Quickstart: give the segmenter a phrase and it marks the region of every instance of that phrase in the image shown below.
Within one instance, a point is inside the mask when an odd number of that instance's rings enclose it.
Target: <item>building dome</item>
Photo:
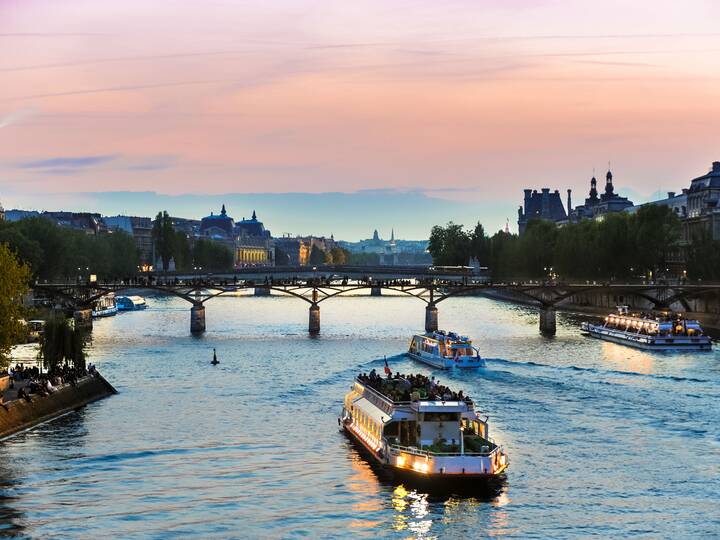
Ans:
[[[200,230],[201,235],[214,237],[221,236],[231,237],[234,229],[234,220],[228,215],[224,203],[220,214],[216,215],[213,213],[209,216],[204,217],[201,221]]]
[[[266,230],[262,222],[258,220],[254,209],[250,219],[244,219],[236,223],[236,231],[238,235],[254,237],[263,237],[270,238],[270,231]]]

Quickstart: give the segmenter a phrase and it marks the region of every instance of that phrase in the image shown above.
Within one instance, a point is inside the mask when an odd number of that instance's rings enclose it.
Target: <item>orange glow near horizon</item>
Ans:
[[[646,197],[661,188],[679,190],[717,158],[720,88],[715,81],[720,61],[720,35],[715,28],[720,6],[701,0],[686,2],[574,2],[571,6],[547,0],[412,2],[410,9],[375,1],[327,5],[285,0],[274,3],[112,2],[30,0],[0,3],[0,42],[6,52],[0,66],[0,163],[5,193],[152,190],[160,193],[307,192],[447,188],[461,191],[463,199],[501,202],[514,207],[523,187],[573,188],[579,202],[594,167],[600,171],[612,159],[618,185]],[[104,156],[98,164],[73,166],[73,158]],[[69,157],[69,164],[41,166],[44,161]]]

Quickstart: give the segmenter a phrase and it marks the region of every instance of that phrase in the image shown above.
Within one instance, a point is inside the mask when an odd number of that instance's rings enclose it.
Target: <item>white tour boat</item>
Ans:
[[[458,335],[452,332],[437,331],[423,334],[417,334],[411,339],[407,355],[412,358],[438,368],[445,369],[454,367],[465,368],[483,367],[485,364],[476,348],[472,347],[472,342],[468,337]]]
[[[92,309],[92,317],[103,317],[112,316],[116,314],[118,310],[116,305],[114,293],[110,293],[94,301]]]
[[[370,455],[374,462],[393,475],[396,479],[434,487],[443,487],[479,489],[496,486],[500,483],[508,463],[507,454],[489,437],[487,418],[481,419],[475,410],[472,400],[459,392],[455,393],[422,375],[397,375],[392,378],[383,378],[373,372],[369,375],[359,375],[345,398],[339,423],[347,435]]]
[[[644,349],[659,350],[711,350],[712,346],[710,337],[704,334],[698,321],[683,318],[680,314],[665,315],[656,317],[645,314],[630,314],[627,306],[619,306],[616,314],[606,316],[602,324],[582,323],[581,328],[590,336],[617,343],[624,344]]]
[[[143,297],[134,295],[135,296],[119,296],[115,298],[118,311],[124,311],[139,310],[147,308],[147,303]]]

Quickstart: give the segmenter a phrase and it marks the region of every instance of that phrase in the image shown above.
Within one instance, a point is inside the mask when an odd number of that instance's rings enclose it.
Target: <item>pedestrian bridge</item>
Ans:
[[[219,296],[250,290],[257,296],[266,296],[274,293],[287,295],[309,303],[309,332],[314,335],[320,331],[320,304],[341,295],[366,291],[370,296],[381,296],[384,290],[411,296],[425,304],[425,330],[438,330],[438,303],[457,296],[478,294],[503,293],[511,299],[538,306],[540,316],[540,331],[547,335],[553,335],[556,329],[555,310],[557,304],[574,296],[594,292],[610,292],[614,295],[631,295],[645,299],[656,309],[667,309],[676,302],[689,311],[688,299],[720,293],[720,285],[710,284],[661,283],[560,283],[547,281],[491,283],[489,277],[465,268],[417,267],[369,267],[323,266],[292,268],[249,268],[230,273],[215,274],[183,273],[144,275],[126,280],[111,282],[36,283],[33,287],[37,295],[43,295],[77,312],[87,312],[95,301],[108,294],[142,290],[149,290],[182,298],[191,304],[191,333],[202,333],[206,330],[205,303]]]

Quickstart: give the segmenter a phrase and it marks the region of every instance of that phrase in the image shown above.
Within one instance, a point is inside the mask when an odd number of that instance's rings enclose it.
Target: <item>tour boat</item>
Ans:
[[[144,298],[140,296],[119,296],[115,298],[116,302],[117,308],[120,311],[125,311],[146,309],[147,305]]]
[[[103,317],[112,316],[116,314],[118,310],[115,300],[114,293],[110,293],[94,301],[92,309],[92,317]]]
[[[373,374],[358,376],[345,397],[341,416],[338,421],[344,432],[368,454],[375,463],[398,480],[430,487],[449,487],[461,489],[479,489],[498,486],[502,479],[508,464],[507,454],[489,437],[487,418],[481,419],[475,410],[472,400],[460,392],[455,393],[422,376],[395,375],[392,379]],[[440,397],[434,389],[444,393]]]
[[[712,346],[710,337],[704,334],[698,321],[684,318],[678,313],[659,316],[644,314],[630,314],[627,306],[619,306],[616,314],[606,316],[602,324],[582,323],[581,328],[590,336],[613,342],[651,350],[711,350]]]
[[[407,355],[412,358],[438,368],[445,369],[454,367],[465,368],[483,367],[485,364],[478,352],[472,345],[472,341],[468,337],[458,335],[452,332],[437,331],[414,335],[410,343]]]

